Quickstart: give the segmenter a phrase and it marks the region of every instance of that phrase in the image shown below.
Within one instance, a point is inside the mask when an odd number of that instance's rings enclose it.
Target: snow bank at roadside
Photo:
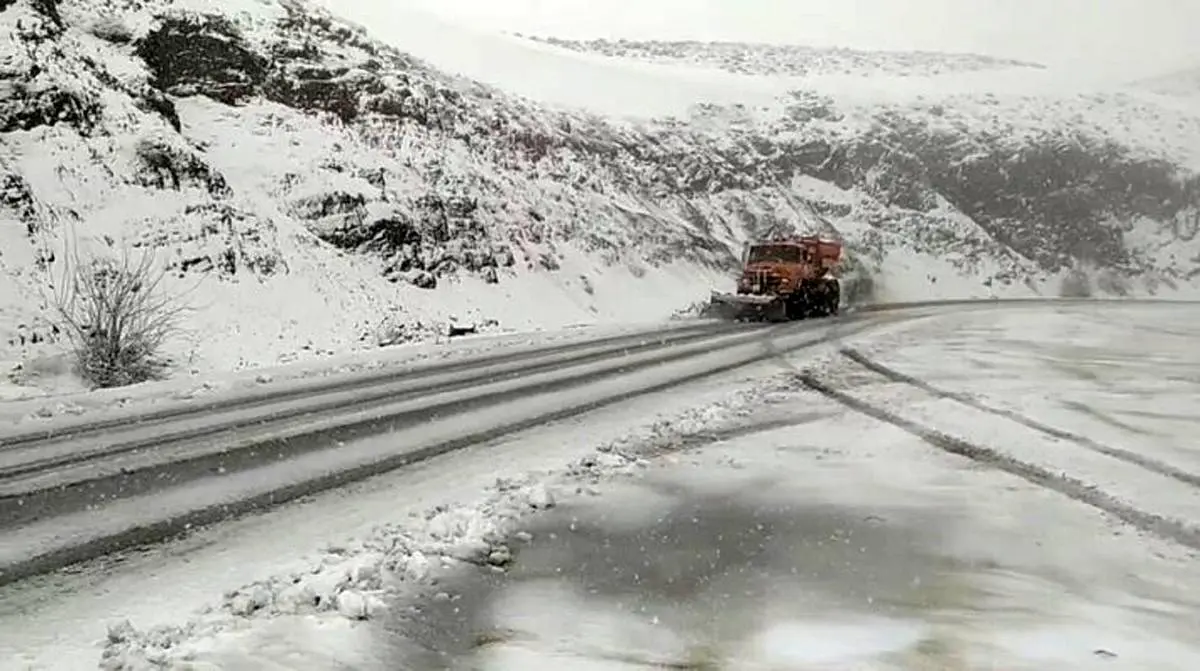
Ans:
[[[654,334],[691,324],[647,321],[618,324],[579,324],[558,329],[532,330],[517,333],[468,335],[452,338],[442,335],[433,340],[383,348],[366,349],[346,354],[328,354],[320,358],[280,365],[232,372],[194,370],[185,376],[113,389],[59,393],[22,387],[8,387],[15,397],[0,401],[0,426],[7,425],[18,431],[49,429],[64,422],[105,420],[139,416],[152,412],[193,406],[253,393],[260,389],[320,378],[377,374],[388,369],[402,369],[410,366],[469,359],[500,353],[506,354],[585,342],[608,337],[641,333]],[[0,383],[0,400],[7,389]]]
[[[727,280],[720,273],[678,264],[655,268],[603,265],[581,254],[566,253],[559,271],[522,273],[496,286],[471,277],[449,282],[435,292],[395,286],[355,268],[329,268],[251,283],[204,283],[189,294],[189,306],[196,308],[168,353],[176,363],[172,384],[190,388],[205,384],[224,386],[223,379],[232,377],[287,376],[278,367],[296,364],[308,370],[343,370],[350,362],[396,358],[391,353],[380,356],[380,346],[413,345],[422,353],[445,344],[452,326],[514,341],[546,338],[540,334],[589,325],[604,330],[626,330],[664,321],[689,303],[707,298],[708,292]],[[73,375],[63,346],[43,343],[0,349],[0,401],[79,394],[87,389]],[[62,401],[65,405],[86,404],[81,397]],[[140,395],[136,391],[114,390],[121,397]],[[301,320],[293,317],[304,312],[311,316]],[[0,420],[10,413],[0,406]]]

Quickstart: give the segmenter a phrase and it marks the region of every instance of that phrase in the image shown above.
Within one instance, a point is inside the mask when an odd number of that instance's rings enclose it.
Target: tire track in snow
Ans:
[[[262,418],[257,412],[236,422],[150,433],[149,438],[66,451],[52,458],[42,457],[42,450],[24,446],[0,455],[0,528],[30,522],[45,516],[174,487],[191,480],[252,468],[380,433],[402,429],[442,414],[463,413],[529,391],[526,385],[500,383],[532,379],[558,370],[620,360],[634,367],[647,360],[665,363],[716,347],[727,338],[755,339],[758,330],[730,333],[697,331],[646,342],[625,342],[546,361],[533,357],[499,367],[487,366],[396,384],[339,395],[331,404],[316,398],[305,413],[292,408]],[[579,384],[578,378],[552,379],[536,387],[542,391]],[[432,400],[456,395],[453,402],[436,404]],[[606,372],[596,371],[590,376],[597,380]],[[620,367],[606,373],[619,374]]]
[[[268,412],[270,406],[322,395],[351,391],[366,391],[369,387],[402,381],[416,382],[431,375],[462,372],[488,365],[505,365],[549,355],[564,355],[600,346],[615,346],[694,334],[701,335],[743,329],[748,325],[706,321],[660,326],[657,330],[620,334],[547,346],[518,347],[515,351],[499,354],[484,352],[447,360],[389,366],[383,369],[352,374],[292,380],[285,388],[261,388],[229,394],[211,401],[186,401],[147,412],[128,412],[113,417],[65,422],[56,421],[50,426],[0,436],[0,451],[34,445],[45,446],[83,439],[111,439],[116,431],[137,427],[141,429],[204,417],[212,429],[216,415],[232,411],[263,410],[261,414],[278,416],[279,410]],[[1200,305],[1200,301],[1153,299],[1108,299],[1021,298],[1017,299],[949,299],[873,304],[846,308],[842,320],[861,314],[928,310],[937,311],[1094,305],[1123,306]]]
[[[399,428],[390,445],[379,445],[378,436],[365,438],[362,444],[331,445],[306,454],[293,454],[250,469],[213,473],[138,496],[109,499],[88,509],[4,530],[5,542],[0,544],[0,584],[133,546],[151,544],[207,524],[215,523],[365,478],[559,418],[572,416],[612,403],[775,358],[788,352],[824,343],[886,323],[937,316],[952,307],[958,310],[1039,307],[1078,303],[1111,304],[1119,301],[1041,299],[965,300],[867,306],[848,315],[823,322],[831,325],[824,336],[807,341],[780,346],[772,342],[772,328],[758,330],[757,352],[745,352],[751,343],[697,357],[617,366],[615,376],[575,373],[579,387],[567,384],[559,391],[505,401],[502,396],[464,415],[435,413],[424,427]],[[283,390],[260,390],[236,400],[223,399],[223,405],[250,404],[257,418],[241,417],[241,425],[253,425],[306,403],[309,411],[329,408],[329,392],[363,395],[364,380],[411,385],[416,377],[429,389],[443,386],[429,379],[455,372],[460,380],[486,365],[523,368],[552,351],[564,367],[588,357],[581,351],[617,341],[664,340],[664,335],[639,334],[549,348],[426,366],[404,372],[374,373],[347,381],[304,383]],[[222,420],[211,404],[204,408],[192,407],[164,420],[163,411],[113,422],[111,427],[162,438],[164,424],[186,414],[193,430],[209,430]],[[666,330],[678,340],[703,331],[754,332],[743,325],[702,324]],[[6,437],[19,443],[46,440],[63,448],[61,434],[79,430],[61,427],[57,436]],[[479,396],[478,382],[470,388],[436,397],[443,410],[449,410],[448,395]],[[0,444],[0,462],[26,446]],[[157,449],[139,451],[139,461],[166,457]],[[290,399],[279,408],[280,391]],[[519,407],[519,417],[509,414],[508,407]],[[1162,301],[1120,301],[1127,305]],[[656,373],[652,368],[672,369],[672,373]],[[355,415],[355,403],[349,403],[347,413]],[[346,422],[345,416],[328,421]]]
[[[1200,476],[1154,458],[1125,449],[1106,445],[1086,436],[1048,425],[1010,410],[993,406],[978,400],[964,393],[942,389],[920,379],[903,373],[870,358],[854,348],[844,347],[839,350],[842,356],[869,370],[894,382],[912,386],[942,399],[954,401],[980,411],[1004,418],[1056,438],[1069,441],[1094,452],[1144,468],[1160,475],[1166,476],[1193,487],[1200,487]]]
[[[694,450],[719,443],[784,429],[806,425],[828,417],[828,413],[816,412],[806,412],[786,417],[754,421],[750,423],[733,425],[709,430],[688,432],[668,437],[662,441],[655,441],[649,446],[633,452],[636,456],[651,456],[688,450]]]
[[[205,437],[265,422],[366,407],[373,402],[387,402],[404,393],[410,396],[444,390],[454,385],[438,379],[450,376],[460,387],[478,384],[478,379],[492,379],[578,363],[600,360],[617,352],[631,352],[662,348],[673,343],[681,344],[747,329],[739,325],[709,323],[679,328],[656,334],[630,334],[499,355],[487,355],[448,362],[441,362],[328,380],[306,381],[285,387],[238,394],[209,403],[164,409],[140,416],[100,420],[0,437],[0,477],[17,475],[46,468],[64,466],[86,456],[79,448],[82,442],[91,454],[103,456],[119,452],[153,448],[169,440]],[[21,453],[39,455],[37,459],[21,458]],[[541,366],[532,364],[539,360],[546,361]]]
[[[1029,463],[918,423],[845,393],[822,381],[810,372],[797,374],[797,381],[805,387],[855,411],[898,428],[947,453],[963,457],[1020,478],[1030,483],[1056,492],[1109,514],[1136,528],[1195,550],[1200,550],[1200,530],[1178,520],[1146,512],[1076,478]]]

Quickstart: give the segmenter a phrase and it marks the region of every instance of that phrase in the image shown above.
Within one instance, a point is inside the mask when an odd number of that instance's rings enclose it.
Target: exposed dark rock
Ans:
[[[40,225],[33,196],[28,183],[21,175],[9,173],[0,178],[0,208],[7,210],[19,221],[25,225],[27,235],[32,236],[39,232]]]
[[[318,235],[323,240],[341,249],[352,251],[371,251],[386,254],[398,252],[407,246],[419,246],[423,239],[411,220],[401,213],[356,225],[322,230]]]
[[[135,99],[135,103],[143,110],[151,111],[163,117],[176,132],[182,132],[182,124],[175,103],[163,93],[153,88],[147,88]]]
[[[183,273],[210,273],[222,278],[234,278],[241,274],[264,277],[289,272],[286,263],[280,256],[277,246],[268,238],[274,231],[274,225],[251,214],[223,202],[199,205],[190,205],[175,219],[149,221],[135,247],[173,250],[169,267]]]
[[[90,26],[90,32],[96,37],[116,45],[124,45],[132,43],[134,39],[133,31],[122,22],[111,16],[101,16]]]
[[[45,126],[66,125],[86,136],[95,130],[103,111],[97,98],[83,92],[73,91],[33,81],[36,74],[32,73],[22,79],[11,79],[7,82],[7,90],[0,100],[0,132],[26,131]]]
[[[1120,230],[1110,222],[1144,216],[1169,220],[1190,204],[1185,182],[1174,168],[1160,161],[1132,158],[1119,146],[1066,135],[1052,135],[1024,146],[1012,148],[999,141],[985,153],[972,146],[972,155],[950,156],[951,161],[935,155],[925,158],[933,187],[957,208],[972,218],[997,240],[1053,272],[1071,265],[1071,259],[1096,262],[1108,266],[1125,267],[1130,261]],[[895,138],[914,146],[925,141],[937,148],[938,136]]]
[[[134,176],[135,183],[152,188],[178,190],[188,187],[202,188],[215,198],[225,198],[231,196],[231,191],[224,177],[209,166],[197,155],[155,141],[142,141],[136,149],[137,167]]]
[[[291,207],[293,213],[302,220],[313,221],[334,218],[347,221],[361,221],[365,215],[365,207],[367,200],[363,195],[336,191],[323,194],[305,197],[294,201]]]
[[[230,105],[238,104],[258,92],[268,76],[268,61],[246,44],[234,23],[224,17],[213,15],[175,14],[161,18],[159,26],[136,43],[136,54],[144,60],[153,76],[152,83],[158,89],[175,96],[204,95]]]
[[[352,123],[360,114],[360,97],[365,94],[377,95],[386,91],[377,76],[365,71],[346,68],[333,69],[309,66],[293,68],[289,71],[276,72],[267,80],[264,95],[274,101],[299,110],[326,112],[332,114],[344,123]]]
[[[426,194],[407,207],[390,206],[387,213],[369,216],[368,211],[377,211],[367,197],[359,193],[332,192],[293,201],[292,213],[310,223],[309,229],[324,241],[346,251],[375,254],[388,260],[384,274],[395,281],[406,280],[428,289],[436,285],[436,276],[453,274],[458,271],[479,272],[496,265],[504,256],[496,253],[489,241],[485,226],[474,217],[478,204],[471,199]]]
[[[416,287],[424,289],[435,289],[438,285],[438,281],[436,275],[427,271],[417,271],[410,276],[409,281]]]
[[[59,0],[29,0],[30,5],[39,13],[49,19],[57,28],[61,29],[65,27],[59,8]]]

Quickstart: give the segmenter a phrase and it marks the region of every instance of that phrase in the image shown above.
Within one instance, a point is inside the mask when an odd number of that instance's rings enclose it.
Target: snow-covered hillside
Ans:
[[[193,310],[189,339],[173,353],[184,368],[237,368],[388,342],[432,332],[452,318],[521,329],[582,321],[663,318],[723,283],[744,239],[774,226],[837,230],[852,247],[855,273],[871,275],[880,299],[1059,292],[1064,275],[1086,271],[1093,290],[1128,294],[1199,287],[1200,112],[1144,93],[1014,91],[1042,69],[980,57],[829,52],[698,45],[665,48],[562,46],[496,35],[491,43],[463,32],[462,45],[446,44],[452,31],[412,13],[370,21],[373,33],[296,0],[0,0],[0,26],[6,46],[0,103],[0,273],[0,360],[12,361],[56,351],[45,300],[69,240],[93,250],[159,249]],[[639,80],[638,99],[686,97],[699,103],[668,116],[607,116],[517,95],[496,85],[534,76],[487,52],[484,44],[500,45],[531,63],[554,63],[561,88],[590,88],[591,97],[620,101],[619,82]],[[671,54],[670,65],[644,62],[647,52]],[[710,89],[725,92],[707,99],[703,81],[724,66]],[[831,71],[803,64],[807,58],[838,64]],[[986,76],[996,76],[995,94],[979,87]],[[365,7],[344,10],[361,21]]]

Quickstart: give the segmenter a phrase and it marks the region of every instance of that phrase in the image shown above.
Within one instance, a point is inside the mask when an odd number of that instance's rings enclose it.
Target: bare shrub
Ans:
[[[177,297],[168,295],[163,286],[166,271],[156,269],[152,253],[146,252],[136,262],[123,253],[119,258],[100,257],[83,260],[77,255],[69,256],[65,267],[63,280],[57,288],[54,299],[60,328],[69,338],[78,374],[90,385],[97,388],[112,388],[164,377],[169,363],[162,354],[163,346],[179,332],[184,307]]]

